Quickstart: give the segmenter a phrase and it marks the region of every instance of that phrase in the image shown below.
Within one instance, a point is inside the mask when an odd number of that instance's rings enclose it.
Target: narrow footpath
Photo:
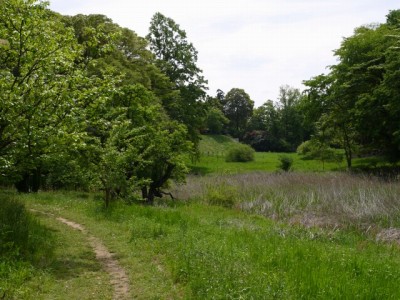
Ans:
[[[101,240],[94,236],[90,234],[86,228],[82,225],[62,217],[58,217],[53,214],[40,211],[39,210],[31,209],[31,211],[35,213],[42,214],[53,217],[60,222],[72,228],[81,232],[85,235],[95,254],[97,259],[102,265],[104,269],[108,272],[111,278],[111,284],[114,288],[113,299],[117,300],[124,299],[129,299],[129,279],[124,269],[120,266],[118,262],[113,256],[113,255],[101,241]]]

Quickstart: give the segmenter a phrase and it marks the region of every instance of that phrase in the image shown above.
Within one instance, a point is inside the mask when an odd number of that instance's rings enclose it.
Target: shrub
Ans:
[[[297,153],[303,157],[303,159],[314,159],[318,160],[322,162],[323,166],[325,162],[332,162],[341,163],[343,159],[343,155],[340,150],[331,148],[327,143],[324,143],[316,139],[312,139],[304,142],[297,147]]]
[[[236,189],[232,187],[224,185],[223,185],[219,187],[212,187],[207,190],[206,199],[207,197],[206,201],[211,205],[213,205],[220,206],[230,208],[234,206],[237,193]]]
[[[253,161],[254,159],[254,149],[247,145],[241,144],[239,144],[229,150],[226,157],[226,161],[229,162],[244,162]]]
[[[299,145],[296,152],[300,155],[302,155],[304,159],[312,159],[312,157],[311,152],[313,151],[313,147],[310,140],[306,141],[305,141]]]
[[[293,163],[293,159],[291,157],[287,156],[280,156],[279,159],[280,163],[278,167],[282,170],[286,172],[290,171],[292,168]]]

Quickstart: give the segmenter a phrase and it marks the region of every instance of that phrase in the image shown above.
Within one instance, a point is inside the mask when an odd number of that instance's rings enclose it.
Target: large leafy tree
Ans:
[[[75,86],[80,84],[82,73],[75,63],[80,54],[80,49],[75,41],[73,32],[64,26],[54,14],[46,8],[46,3],[29,0],[3,0],[0,7],[0,36],[5,41],[4,46],[0,47],[0,103],[0,164],[1,174],[12,181],[19,181],[18,188],[22,191],[37,190],[40,167],[45,156],[55,152],[58,144],[73,139],[74,108],[81,98],[75,92]]]
[[[282,146],[280,142],[280,128],[279,130],[280,124],[279,111],[274,104],[272,100],[269,100],[259,107],[253,110],[253,114],[248,122],[247,131],[244,137],[244,142],[251,145],[256,151],[283,151]]]
[[[374,139],[377,140],[376,147],[380,143],[384,148],[387,155],[390,160],[397,161],[400,159],[400,124],[398,120],[400,119],[400,10],[394,10],[389,13],[387,17],[387,26],[391,33],[386,36],[387,40],[387,43],[390,42],[385,52],[385,61],[384,66],[385,72],[383,76],[383,80],[379,87],[375,92],[375,96],[386,111],[384,119],[378,124],[381,124],[381,132],[384,132],[381,139]]]
[[[255,109],[247,125],[247,132],[244,138],[245,142],[251,144],[257,151],[272,151],[285,152],[294,151],[303,140],[306,133],[303,126],[303,118],[300,107],[302,96],[299,90],[288,86],[281,86],[278,101],[280,102],[275,103],[271,100],[267,101],[261,106]]]
[[[340,48],[334,52],[338,59],[338,63],[331,67],[331,72],[326,75],[322,75],[305,82],[309,88],[307,92],[308,97],[303,100],[301,107],[308,123],[319,119],[319,123],[334,129],[333,141],[345,150],[347,164],[350,168],[355,151],[367,154],[384,154],[396,161],[400,158],[400,145],[398,137],[399,128],[398,121],[400,117],[398,87],[398,68],[400,64],[398,47],[399,11],[391,11],[388,16],[386,24],[362,26],[356,29],[353,35],[343,40]]]
[[[254,106],[254,101],[251,100],[249,95],[242,89],[237,88],[233,88],[228,92],[224,98],[224,102],[223,111],[226,117],[230,120],[229,129],[231,134],[236,137],[241,137],[244,133],[249,119],[252,115]]]
[[[157,66],[165,73],[175,86],[177,94],[172,94],[162,97],[162,102],[168,114],[174,119],[186,125],[189,131],[190,137],[194,142],[198,142],[198,130],[200,129],[205,112],[201,100],[205,99],[206,93],[206,81],[202,75],[202,71],[197,65],[198,52],[188,40],[186,34],[175,21],[167,17],[160,13],[156,13],[152,18],[149,31],[147,38],[150,44],[150,48],[157,58]]]
[[[287,86],[280,87],[278,112],[279,118],[279,127],[281,142],[285,151],[295,151],[297,147],[303,140],[304,133],[302,125],[302,118],[301,114],[299,110],[299,105],[301,98],[301,94],[299,90],[293,87]]]
[[[113,96],[101,106],[94,108],[91,131],[87,139],[87,144],[94,145],[95,150],[90,151],[95,154],[90,157],[91,163],[97,172],[98,184],[105,192],[106,206],[114,196],[131,197],[140,191],[141,197],[149,203],[153,202],[155,197],[162,197],[162,188],[166,186],[170,179],[183,180],[187,170],[183,159],[191,149],[191,143],[186,140],[187,132],[183,125],[169,119],[161,105],[153,93],[141,85],[125,85],[117,90]]]

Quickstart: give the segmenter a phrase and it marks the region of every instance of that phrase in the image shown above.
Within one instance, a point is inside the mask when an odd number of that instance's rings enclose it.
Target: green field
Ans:
[[[19,197],[28,207],[68,218],[84,224],[92,234],[100,238],[119,260],[128,273],[131,284],[130,297],[140,299],[323,299],[398,299],[400,295],[400,249],[394,245],[377,242],[370,236],[354,230],[322,229],[288,225],[258,216],[195,201],[187,204],[167,203],[153,207],[115,203],[110,211],[104,211],[102,204],[91,195],[79,193],[40,193],[36,195]],[[3,273],[0,282],[7,282],[6,295],[21,299],[110,299],[110,288],[106,281],[106,277],[87,249],[88,245],[79,234],[47,216],[37,215],[41,223],[53,232],[55,257],[44,267],[31,266],[31,274],[15,285]]]
[[[105,210],[101,194],[80,192],[43,192],[27,195],[17,194],[10,190],[1,192],[0,197],[17,199],[30,209],[41,212],[32,212],[30,243],[37,248],[35,255],[24,256],[17,253],[8,253],[0,263],[0,299],[113,299],[113,289],[109,275],[96,258],[85,235],[57,221],[57,217],[67,218],[83,225],[90,234],[103,242],[127,273],[130,285],[128,299],[400,299],[400,250],[399,246],[400,224],[399,181],[386,181],[364,175],[333,171],[345,167],[326,164],[323,173],[321,162],[300,159],[296,154],[286,154],[294,159],[294,172],[276,172],[280,153],[257,153],[253,163],[226,163],[223,154],[237,142],[223,136],[204,136],[200,146],[202,154],[200,161],[194,164],[185,184],[172,184],[169,189],[177,200],[160,199],[153,207],[118,200]],[[6,227],[0,227],[2,233],[7,237]],[[371,159],[357,162],[370,165]],[[195,173],[208,174],[201,177]],[[3,245],[2,251],[9,249]]]
[[[306,160],[296,153],[282,153],[260,152],[255,152],[255,161],[243,163],[233,162],[226,162],[225,159],[227,153],[230,148],[234,147],[237,142],[229,137],[220,135],[203,135],[200,144],[200,151],[201,155],[198,161],[189,163],[192,173],[197,174],[209,174],[213,173],[226,174],[239,173],[255,171],[264,171],[271,172],[279,170],[279,157],[283,156],[287,156],[293,159],[293,171],[314,172],[329,171],[346,170],[346,165],[345,160],[339,163],[329,162],[323,162],[316,160]],[[355,168],[366,166],[382,166],[387,165],[381,158],[354,158],[353,163]]]

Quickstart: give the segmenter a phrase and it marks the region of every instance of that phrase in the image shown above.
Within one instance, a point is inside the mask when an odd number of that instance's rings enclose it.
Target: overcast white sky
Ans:
[[[189,40],[199,52],[198,64],[209,83],[209,95],[215,95],[217,89],[221,89],[226,93],[232,88],[243,88],[259,106],[268,99],[277,100],[280,86],[285,84],[302,89],[302,81],[327,71],[326,66],[334,64],[335,60],[332,51],[339,48],[343,37],[351,36],[355,27],[371,23],[383,23],[389,10],[400,9],[399,0],[209,0],[198,1],[180,0],[50,0],[50,8],[62,14],[68,15],[97,13],[106,15],[121,26],[130,28],[142,37],[148,33],[149,22],[154,13],[159,12],[175,20],[186,32]]]

